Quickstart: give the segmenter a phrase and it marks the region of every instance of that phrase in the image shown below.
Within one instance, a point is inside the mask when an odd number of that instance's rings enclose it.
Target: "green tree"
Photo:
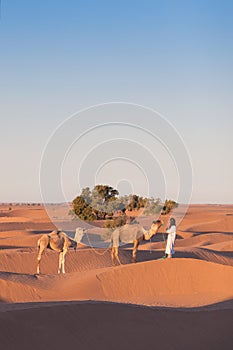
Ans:
[[[110,217],[120,204],[117,201],[117,197],[120,193],[112,187],[107,185],[96,185],[92,191],[91,191],[89,187],[82,189],[81,195],[75,198],[72,203],[74,209],[69,213],[74,216],[77,215],[81,219],[86,220],[105,219],[108,214]]]
[[[94,196],[98,196],[101,201],[102,199],[102,203],[106,203],[116,199],[119,194],[119,193],[117,190],[110,186],[106,185],[96,185],[93,190],[92,193],[92,197]]]
[[[91,191],[89,187],[85,187],[87,188],[83,188],[81,193],[81,197],[83,198],[88,205],[90,205],[92,200],[92,196]]]
[[[96,219],[96,218],[95,214],[94,214],[91,206],[87,203],[86,202],[82,196],[78,196],[73,200],[72,204],[73,208],[73,213],[81,219],[84,220],[91,220],[89,221]]]
[[[114,202],[116,201],[117,197],[120,193],[112,187],[107,185],[96,185],[92,191],[91,196],[91,205],[97,217],[97,219],[105,219],[107,214],[108,215],[112,215],[113,211],[115,211],[115,207],[113,203]]]
[[[129,211],[136,210],[141,209],[139,208],[144,208],[147,202],[147,198],[139,197],[139,196],[135,194],[130,196],[129,202],[127,206],[127,208]]]

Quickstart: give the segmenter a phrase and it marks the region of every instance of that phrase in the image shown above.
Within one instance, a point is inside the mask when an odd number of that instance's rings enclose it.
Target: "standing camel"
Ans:
[[[53,231],[49,234],[44,234],[38,241],[37,245],[38,245],[37,268],[37,274],[40,274],[40,263],[42,254],[46,248],[49,248],[55,251],[59,252],[59,264],[58,273],[63,272],[61,273],[65,273],[65,256],[67,252],[69,247],[73,247],[76,251],[78,243],[80,243],[84,233],[84,229],[82,228],[77,228],[76,231],[74,239],[73,239],[69,237],[63,232],[59,230],[55,230]]]
[[[111,255],[112,263],[115,267],[115,258],[120,265],[122,263],[121,262],[118,255],[119,241],[126,243],[132,243],[134,244],[132,254],[132,262],[135,263],[136,261],[136,256],[138,247],[141,241],[146,240],[148,240],[157,233],[158,229],[164,224],[162,220],[158,220],[153,222],[151,227],[148,231],[143,228],[144,227],[139,224],[127,224],[123,226],[118,228],[113,232],[111,240]]]

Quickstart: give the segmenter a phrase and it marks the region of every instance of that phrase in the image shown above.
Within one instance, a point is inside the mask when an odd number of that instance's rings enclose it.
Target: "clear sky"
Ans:
[[[0,117],[1,123],[0,202],[23,201],[40,201],[39,171],[41,155],[48,138],[58,125],[69,116],[82,108],[111,101],[123,101],[147,106],[157,110],[173,124],[182,137],[189,151],[193,167],[193,203],[233,203],[233,163],[232,159],[233,139],[233,0],[110,0],[86,1],[72,0],[67,1],[53,0],[36,1],[26,0],[1,0],[0,38]]]

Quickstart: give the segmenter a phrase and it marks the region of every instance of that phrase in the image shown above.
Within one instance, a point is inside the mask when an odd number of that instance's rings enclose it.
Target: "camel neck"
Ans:
[[[150,240],[150,238],[151,238],[153,234],[150,234],[150,230],[149,230],[145,232],[144,235],[144,239],[146,240]]]

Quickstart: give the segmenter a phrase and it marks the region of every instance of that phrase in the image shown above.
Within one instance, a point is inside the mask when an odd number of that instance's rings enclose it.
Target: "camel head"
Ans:
[[[164,222],[161,220],[155,220],[157,221],[153,221],[153,222],[150,229],[149,230],[145,232],[144,236],[146,240],[148,240],[157,233],[159,228],[164,225]]]
[[[155,220],[157,221],[153,221],[151,228],[152,230],[156,230],[156,233],[157,231],[160,227],[164,225],[164,222],[161,220]]]
[[[77,246],[81,241],[85,231],[86,230],[80,227],[79,227],[77,228],[76,229],[74,240],[75,244],[74,250],[75,249],[76,251],[77,247]]]

